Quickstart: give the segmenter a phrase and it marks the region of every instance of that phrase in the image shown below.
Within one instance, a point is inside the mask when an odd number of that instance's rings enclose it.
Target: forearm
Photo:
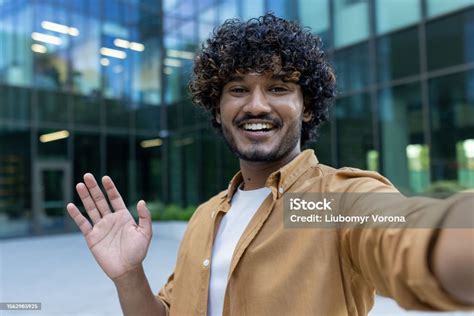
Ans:
[[[163,304],[153,293],[146,277],[142,265],[135,270],[130,272],[126,275],[113,280],[117,289],[118,294],[122,310],[125,316],[140,315],[153,315],[162,316],[166,315],[165,307]]]
[[[474,305],[474,229],[470,228],[446,228],[441,231],[434,246],[431,265],[434,273],[443,288],[455,299],[466,304]],[[472,221],[472,206],[465,203],[460,203],[450,213],[445,220],[443,227],[466,227],[466,221]]]

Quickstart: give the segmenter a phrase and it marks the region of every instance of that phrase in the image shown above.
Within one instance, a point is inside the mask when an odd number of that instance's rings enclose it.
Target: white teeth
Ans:
[[[247,130],[251,130],[256,131],[265,129],[266,130],[272,129],[273,127],[273,125],[268,123],[247,123],[243,125],[243,128]]]

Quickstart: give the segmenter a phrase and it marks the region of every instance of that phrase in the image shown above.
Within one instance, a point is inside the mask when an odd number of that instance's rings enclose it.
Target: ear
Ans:
[[[215,118],[217,122],[217,123],[221,124],[221,118],[220,109],[218,106],[215,110]]]
[[[311,111],[305,110],[303,113],[303,122],[307,123],[311,121],[313,117],[313,113],[309,112]]]

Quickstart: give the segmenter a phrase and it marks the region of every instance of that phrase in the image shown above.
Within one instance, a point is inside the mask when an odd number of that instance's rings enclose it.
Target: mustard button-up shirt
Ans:
[[[231,262],[224,302],[223,315],[320,315],[324,316],[351,315],[366,315],[373,306],[375,292],[394,298],[404,309],[445,310],[466,308],[453,300],[441,289],[429,268],[428,261],[430,244],[436,235],[438,229],[289,229],[284,226],[283,215],[283,197],[286,192],[398,192],[388,180],[377,173],[350,168],[335,169],[319,163],[312,150],[305,150],[292,161],[269,176],[265,185],[273,191],[263,202],[246,228],[235,249]],[[227,190],[221,192],[199,207],[190,220],[179,249],[175,270],[159,293],[157,297],[165,303],[168,315],[207,315],[208,294],[213,241],[222,218],[230,208],[232,196],[242,181],[240,172],[234,176]],[[425,208],[403,196],[404,207],[423,212]]]

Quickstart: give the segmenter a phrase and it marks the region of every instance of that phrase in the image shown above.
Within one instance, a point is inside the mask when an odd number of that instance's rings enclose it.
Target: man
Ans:
[[[315,135],[316,128],[327,119],[327,113],[335,92],[335,77],[322,52],[319,38],[294,23],[268,15],[245,22],[227,20],[211,37],[195,61],[194,76],[190,84],[193,100],[211,113],[212,121],[240,162],[240,171],[232,180],[228,188],[200,206],[193,215],[182,241],[175,270],[157,297],[152,293],[142,266],[152,234],[150,214],[143,200],[137,203],[138,225],[134,221],[110,178],[106,176],[101,179],[111,204],[111,209],[92,175],[86,173],[83,183],[77,184],[77,191],[92,221],[93,227],[72,203],[68,205],[68,211],[83,233],[90,249],[100,266],[115,283],[124,315],[366,315],[372,306],[375,289],[393,298],[404,308],[432,310],[467,309],[474,304],[473,231],[468,229],[447,230],[423,229],[287,229],[283,221],[284,197],[290,192],[397,192],[388,180],[376,173],[349,168],[335,169],[318,163],[312,150],[301,151],[301,146]],[[467,218],[466,202],[460,198],[436,204],[400,197],[400,207],[419,216],[437,207],[443,210],[433,221],[450,227]]]

